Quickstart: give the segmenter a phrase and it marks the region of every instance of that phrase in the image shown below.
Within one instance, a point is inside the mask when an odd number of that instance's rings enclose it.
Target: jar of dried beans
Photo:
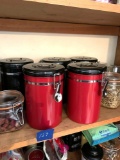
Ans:
[[[0,133],[15,131],[16,130],[21,129],[24,123],[23,112],[23,106],[24,98],[22,94],[18,91],[14,90],[5,90],[0,92]]]
[[[117,108],[120,104],[120,73],[108,72],[106,72],[105,75],[106,86],[103,92],[102,102],[102,106],[109,108]]]

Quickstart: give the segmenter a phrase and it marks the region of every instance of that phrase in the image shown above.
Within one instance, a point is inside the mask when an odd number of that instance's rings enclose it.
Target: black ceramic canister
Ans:
[[[4,58],[6,59],[1,59],[0,62],[1,79],[1,81],[2,90],[17,90],[23,93],[24,96],[24,81],[22,69],[22,66],[29,63],[33,63],[34,61],[32,59],[26,58]]]

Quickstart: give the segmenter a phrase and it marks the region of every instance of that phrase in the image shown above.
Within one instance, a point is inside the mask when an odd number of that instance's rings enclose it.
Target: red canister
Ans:
[[[69,118],[74,121],[80,123],[87,124],[91,123],[96,122],[99,116],[100,107],[102,94],[103,76],[103,74],[102,74],[106,69],[106,68],[105,64],[96,63],[86,62],[78,62],[74,63],[71,63],[67,66],[68,70],[68,88],[67,107],[67,113]]]
[[[56,126],[61,122],[62,114],[62,100],[63,88],[64,68],[62,65],[49,63],[33,63],[31,64],[25,65],[24,64],[23,69],[25,84],[25,90],[26,106],[27,120],[30,126],[36,129],[40,129],[41,130],[55,127]]]

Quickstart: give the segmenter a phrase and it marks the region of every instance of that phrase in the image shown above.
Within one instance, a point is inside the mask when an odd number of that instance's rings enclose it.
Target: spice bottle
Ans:
[[[109,108],[117,108],[120,104],[120,73],[108,72],[106,72],[105,75],[105,80],[107,83],[106,88],[105,86],[104,93],[102,99],[102,106]]]

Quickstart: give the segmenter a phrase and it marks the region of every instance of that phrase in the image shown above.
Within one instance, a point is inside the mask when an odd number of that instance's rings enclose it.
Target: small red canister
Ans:
[[[98,63],[82,62],[77,62],[75,63],[71,63],[67,66],[68,70],[68,88],[67,107],[67,113],[69,118],[74,121],[80,123],[86,124],[96,122],[99,116],[99,114],[101,101],[102,95],[103,75],[102,73],[106,70],[106,66],[103,64]]]
[[[56,126],[61,122],[62,114],[62,100],[63,88],[64,68],[62,65],[49,63],[31,63],[33,64],[28,64],[23,66],[23,70],[25,83],[25,90],[26,106],[27,120],[30,126],[36,129],[40,129],[41,130],[55,127]]]

